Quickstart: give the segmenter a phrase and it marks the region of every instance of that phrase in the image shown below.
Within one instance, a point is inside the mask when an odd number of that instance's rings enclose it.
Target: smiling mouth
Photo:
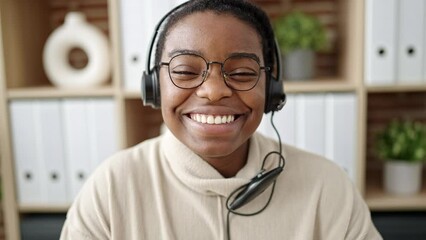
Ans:
[[[199,123],[208,124],[226,124],[234,122],[239,116],[240,115],[216,115],[196,114],[190,114],[189,117],[193,120]]]

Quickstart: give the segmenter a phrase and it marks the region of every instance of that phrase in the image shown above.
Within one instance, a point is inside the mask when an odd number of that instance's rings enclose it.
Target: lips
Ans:
[[[198,114],[191,114],[189,115],[191,119],[199,123],[208,124],[227,124],[233,122],[236,118],[236,116],[234,115],[216,115]]]

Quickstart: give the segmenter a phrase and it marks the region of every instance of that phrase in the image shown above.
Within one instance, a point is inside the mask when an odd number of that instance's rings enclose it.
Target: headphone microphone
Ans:
[[[253,178],[251,180],[248,185],[244,185],[244,187],[237,195],[233,201],[229,205],[230,210],[236,210],[252,200],[265,191],[267,187],[269,187],[276,179],[283,170],[283,167],[278,167],[274,169],[267,172],[263,169]]]

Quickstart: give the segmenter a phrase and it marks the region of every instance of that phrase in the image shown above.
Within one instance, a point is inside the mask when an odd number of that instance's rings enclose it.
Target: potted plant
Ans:
[[[409,195],[417,193],[421,189],[422,173],[422,164],[426,159],[426,125],[418,122],[407,120],[393,120],[381,131],[378,133],[376,141],[376,150],[379,158],[385,161],[384,178],[384,186],[386,191],[393,194],[404,195]]]
[[[317,18],[297,11],[293,11],[276,19],[273,24],[275,34],[279,46],[284,56],[283,59],[284,78],[294,80],[307,79],[312,78],[314,74],[315,60],[315,51],[324,50],[327,44],[326,32],[324,27]]]

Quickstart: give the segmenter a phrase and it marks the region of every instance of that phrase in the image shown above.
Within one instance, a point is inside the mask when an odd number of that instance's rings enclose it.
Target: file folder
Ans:
[[[38,116],[38,112],[35,102],[28,100],[12,100],[10,104],[11,130],[12,134],[13,152],[15,163],[15,173],[18,189],[18,201],[20,205],[24,204],[37,204],[46,202],[45,187],[42,182],[43,174],[43,163],[41,160],[39,143]]]
[[[356,95],[352,93],[336,93],[332,94],[327,94],[326,99],[327,111],[326,122],[326,157],[330,159],[343,168],[347,172],[351,179],[355,181],[356,173],[356,151],[357,145],[356,141],[357,127],[356,118],[357,112]]]
[[[64,132],[65,136],[64,140],[65,150],[65,155],[67,172],[68,194],[69,200],[72,201],[78,193],[91,172],[91,158],[90,149],[89,132],[86,105],[86,99],[65,99],[63,102],[64,126]]]
[[[116,118],[117,114],[115,114],[115,106],[113,100],[109,98],[100,98],[98,99],[89,99],[87,102],[87,107],[90,141],[91,168],[91,172],[101,163],[110,156],[118,150],[118,140]]]
[[[297,147],[323,156],[333,161],[338,165],[342,167],[355,182],[356,178],[356,154],[357,144],[356,140],[357,132],[357,102],[355,93],[318,93],[312,94],[309,93],[305,94],[289,94],[286,106],[280,111],[275,113],[274,120],[283,142]],[[273,139],[277,139],[270,123],[270,113],[264,116],[260,125],[258,131]]]
[[[66,177],[65,168],[65,158],[63,142],[64,134],[63,135],[62,116],[62,104],[60,100],[56,99],[52,99],[50,100],[41,100],[37,101],[39,110],[38,112],[39,124],[36,128],[40,135],[41,158],[44,163],[43,165],[45,170],[43,172],[42,184],[46,187],[46,202],[49,204],[64,204],[69,203],[69,199],[67,195]]]
[[[387,85],[395,83],[396,77],[396,64],[397,18],[397,0],[366,0],[366,16],[365,27],[366,31],[365,38],[365,80],[368,85]]]
[[[324,94],[304,94],[304,117],[303,121],[304,125],[301,126],[304,128],[304,147],[310,151],[316,153],[320,155],[325,156],[325,98]]]
[[[280,135],[282,143],[293,145],[295,144],[296,125],[295,108],[295,104],[294,95],[287,94],[287,101],[285,107],[281,111],[275,112],[273,121]],[[271,124],[271,112],[263,116],[261,123],[258,129],[259,132],[266,136],[275,140],[278,140],[277,135],[273,128]]]
[[[426,43],[424,38],[426,29],[424,24],[425,22],[425,0],[399,0],[399,16],[398,35],[399,39],[398,42],[398,55],[397,82],[402,84],[407,83],[420,83],[423,79],[423,73],[425,46]]]
[[[182,1],[164,0],[122,0],[120,8],[120,20],[122,43],[122,53],[124,88],[130,90],[139,90],[140,88],[142,74],[146,67],[146,63],[148,47],[154,31],[155,26],[164,14]]]
[[[291,94],[288,94],[286,104],[284,108],[276,114],[277,116],[276,125],[278,130],[279,130],[282,141],[288,144],[293,145],[295,144],[296,140],[295,141],[296,135],[296,109],[295,96]]]

